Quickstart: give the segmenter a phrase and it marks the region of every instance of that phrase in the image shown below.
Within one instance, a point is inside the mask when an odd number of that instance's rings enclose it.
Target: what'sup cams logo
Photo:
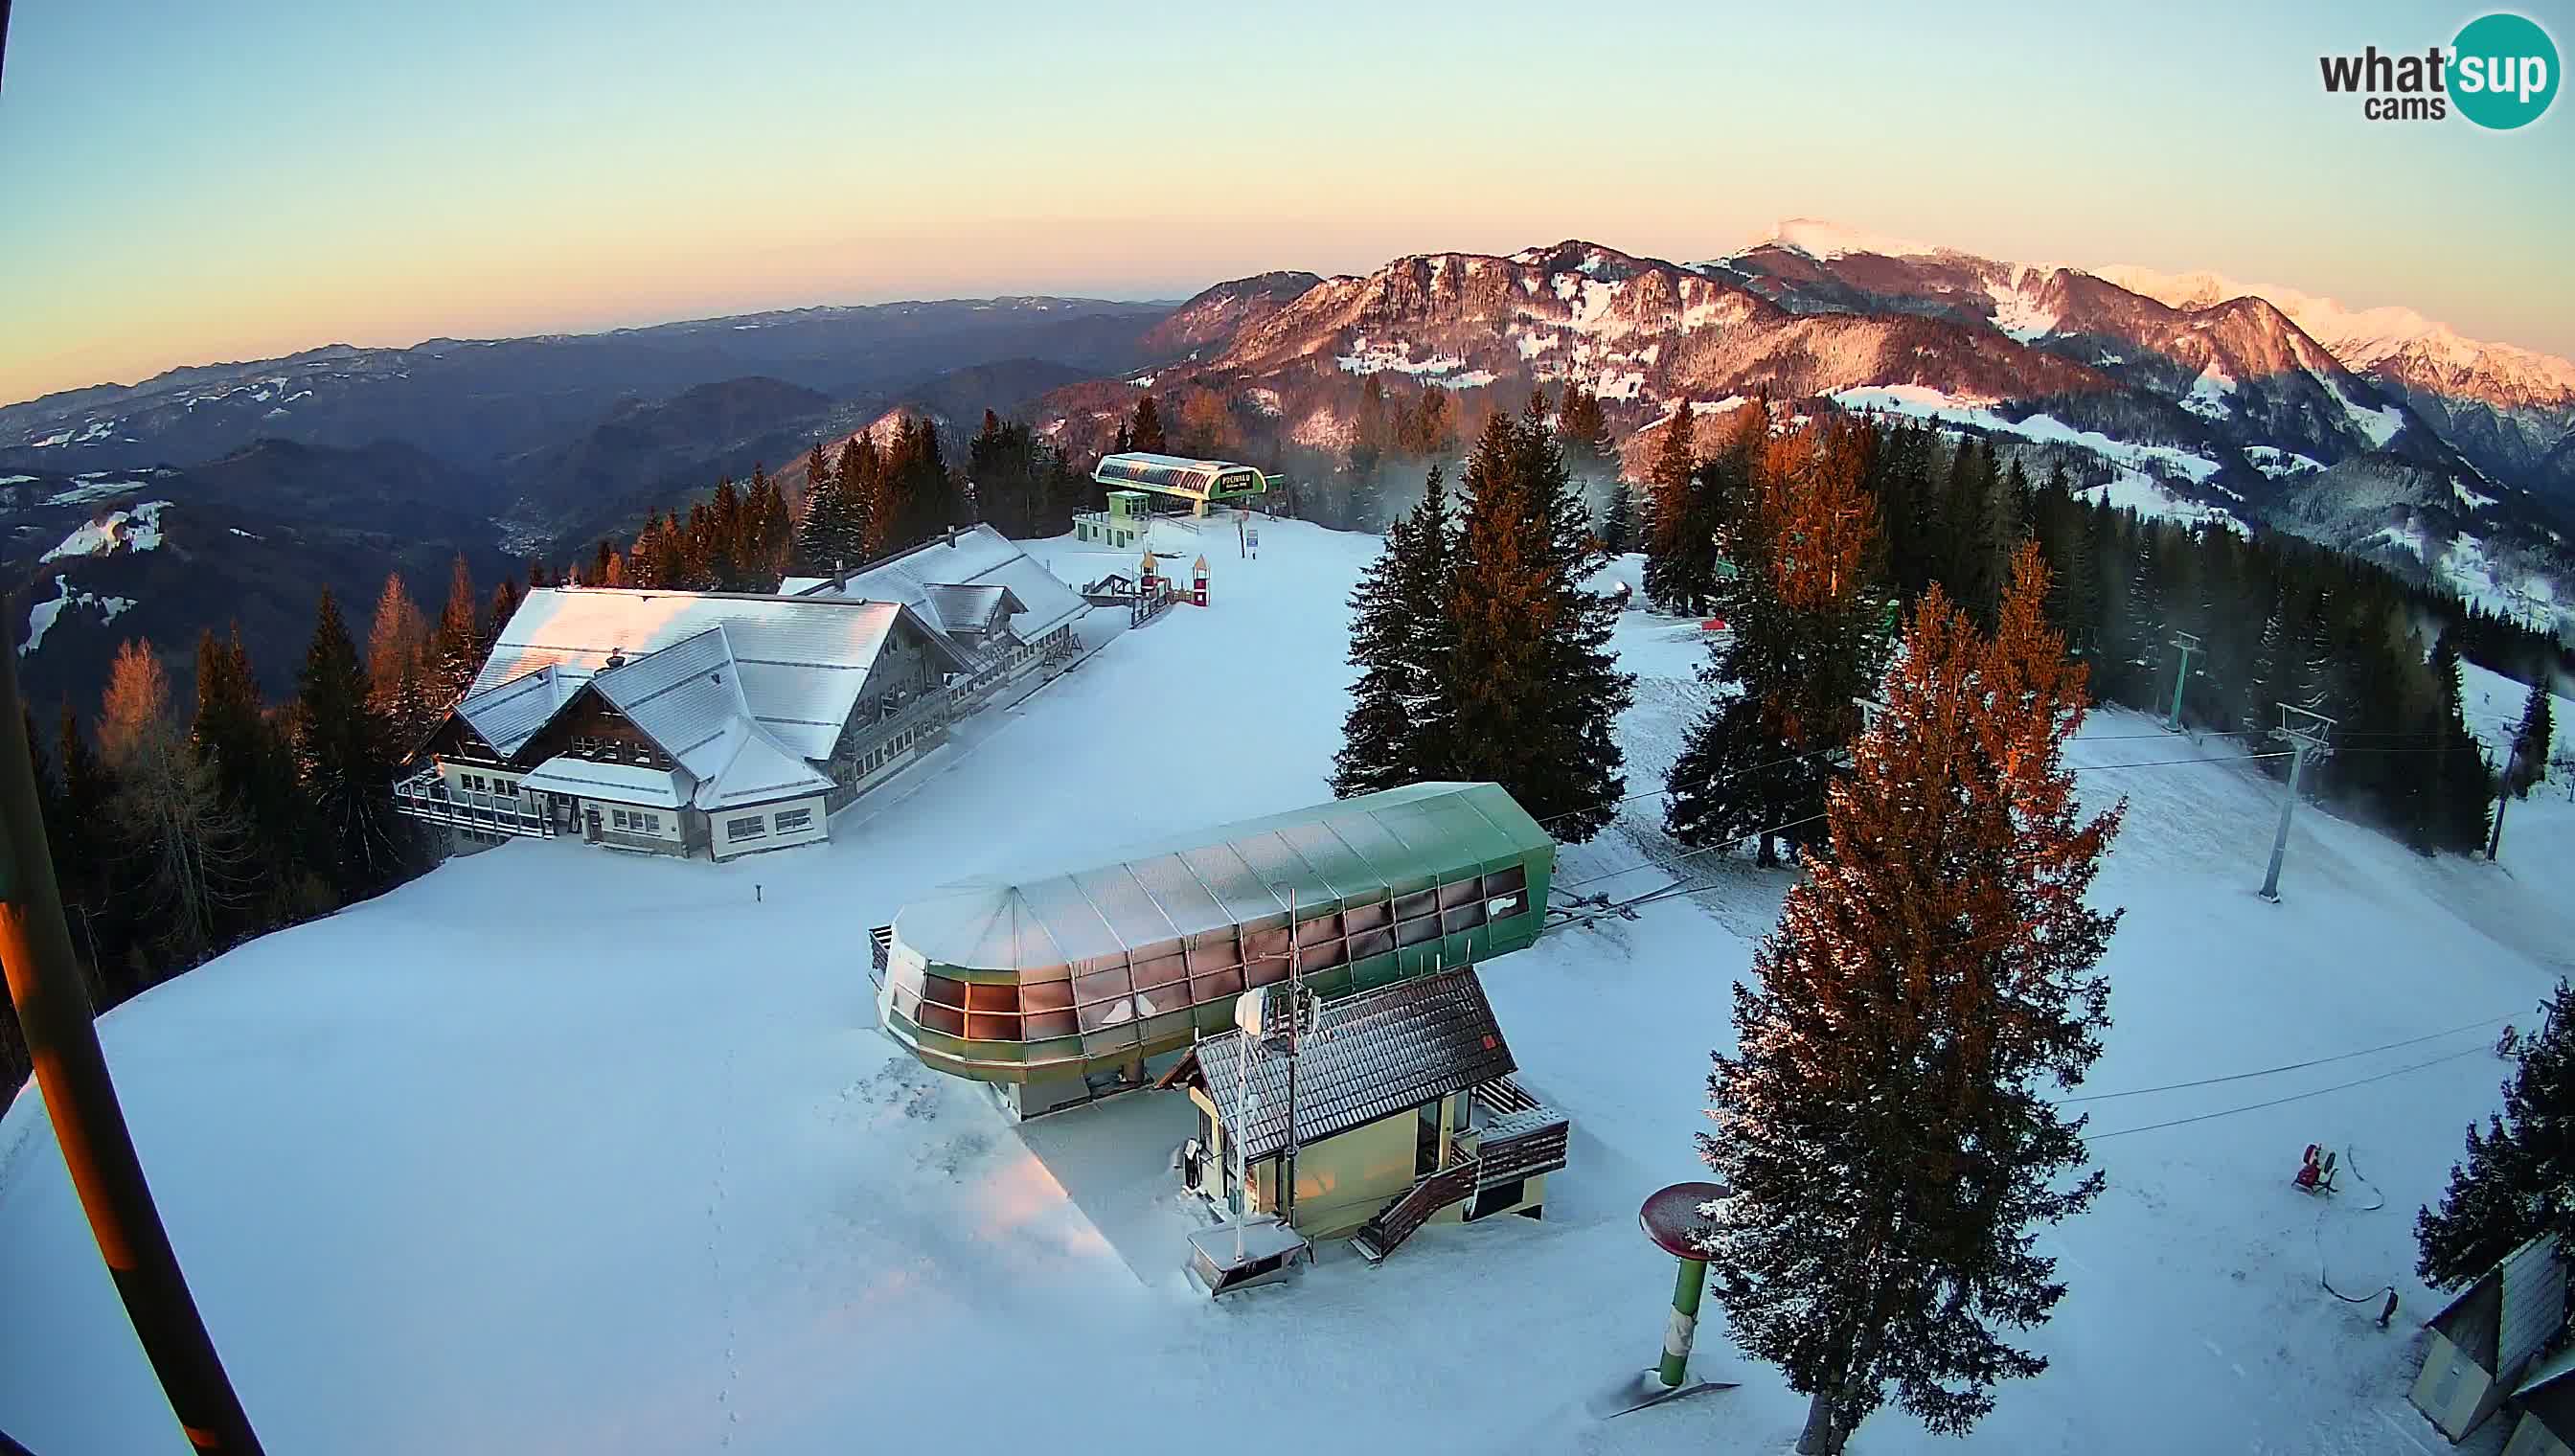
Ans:
[[[2495,12],[2467,23],[2448,46],[2431,45],[2414,52],[2383,53],[2373,44],[2359,54],[2318,57],[2325,92],[2362,98],[2364,116],[2371,121],[2443,121],[2454,113],[2483,129],[2510,130],[2530,125],[2548,110],[2559,87],[2559,52],[2547,32],[2533,20],[2517,14]]]

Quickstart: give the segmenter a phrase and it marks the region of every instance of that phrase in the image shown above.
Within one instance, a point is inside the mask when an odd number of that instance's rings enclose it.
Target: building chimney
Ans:
[[[953,526],[946,531],[946,544],[953,549],[957,544],[960,533],[960,529]]]
[[[605,668],[612,671],[624,666],[627,660],[623,654],[622,647],[612,649],[605,663]]]

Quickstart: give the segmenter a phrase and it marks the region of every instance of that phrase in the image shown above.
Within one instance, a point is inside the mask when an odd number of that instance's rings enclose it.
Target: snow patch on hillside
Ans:
[[[2029,343],[2054,331],[2060,322],[2059,315],[2040,301],[2035,285],[2044,275],[2026,267],[2014,266],[2008,285],[1993,294],[1994,309],[1990,321],[1997,329],[2018,342]]]
[[[2141,519],[2171,521],[2187,526],[2225,529],[2249,537],[2251,528],[2222,509],[2175,495],[2149,476],[2132,469],[2121,469],[2109,484],[2076,492],[2080,496],[2137,514]]]
[[[2390,545],[2407,551],[2420,560],[2428,561],[2431,549],[2427,532],[2417,522],[2385,527],[2356,544],[2363,550],[2375,545]]]
[[[174,503],[166,501],[140,503],[129,511],[113,512],[99,520],[84,524],[39,558],[40,563],[85,556],[103,556],[113,552],[121,545],[134,552],[155,551],[162,543],[160,512]]]
[[[2309,368],[2306,372],[2332,395],[2354,426],[2358,428],[2373,448],[2384,447],[2403,425],[2403,414],[2396,406],[2369,407],[2353,399],[2338,380]]]
[[[52,506],[68,506],[88,504],[147,488],[147,483],[137,479],[112,480],[83,476],[76,478],[81,484],[48,497],[45,504]],[[34,479],[29,476],[15,479]]]
[[[2305,455],[2267,446],[2251,446],[2244,449],[2243,453],[2251,465],[2267,477],[2278,478],[2283,476],[2324,470],[2323,463]]]
[[[2496,504],[2497,497],[2488,496],[2471,489],[2463,483],[2454,480],[2452,488],[2455,496],[2463,506],[2472,511],[2485,509]]]
[[[2555,583],[2543,573],[2512,571],[2495,560],[2481,537],[2463,532],[2454,537],[2438,563],[2437,573],[2462,599],[2512,621],[2526,621],[2534,616],[2553,622],[2563,615]]]
[[[1276,418],[1283,414],[1283,401],[1279,391],[1266,387],[1255,387],[1245,392],[1257,411],[1263,415]]]
[[[30,608],[27,640],[18,647],[18,654],[22,658],[37,650],[66,609],[76,607],[90,608],[100,612],[103,624],[112,624],[121,614],[138,604],[134,599],[72,591],[68,578],[59,576],[54,579],[58,595],[53,599],[34,603]]]
[[[1402,340],[1372,345],[1366,335],[1353,336],[1350,354],[1335,356],[1335,362],[1342,371],[1356,375],[1384,372],[1396,372],[1418,377],[1443,375],[1464,370],[1465,360],[1458,356],[1435,356],[1417,361],[1410,358],[1410,345]]]
[[[2213,359],[2194,382],[2190,391],[2178,401],[2182,408],[2211,420],[2223,420],[2232,413],[2232,405],[2228,397],[2236,392],[2237,382]]]
[[[2017,436],[2034,442],[2078,447],[2139,472],[2153,466],[2202,484],[2222,468],[2219,462],[2170,446],[2130,444],[2093,431],[2078,430],[2044,413],[2013,421],[1988,408],[1992,402],[1954,396],[1923,385],[1857,387],[1835,392],[1830,397],[1850,410],[1881,410]]]

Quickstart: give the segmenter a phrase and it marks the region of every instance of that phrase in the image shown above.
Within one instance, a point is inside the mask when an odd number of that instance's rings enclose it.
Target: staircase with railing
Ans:
[[[1568,1165],[1569,1121],[1563,1114],[1545,1106],[1506,1076],[1475,1089],[1476,1105],[1487,1118],[1476,1131],[1473,1150],[1461,1152],[1451,1164],[1421,1178],[1385,1206],[1352,1236],[1352,1245],[1371,1263],[1380,1261],[1438,1211],[1488,1189],[1521,1181]]]

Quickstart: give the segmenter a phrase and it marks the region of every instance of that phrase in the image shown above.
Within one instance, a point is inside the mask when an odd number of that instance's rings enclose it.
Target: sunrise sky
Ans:
[[[876,7],[819,0],[273,3],[235,8],[172,0],[18,0],[0,94],[0,399],[313,346],[581,330],[783,306],[1006,292],[1178,298],[1221,279],[1278,268],[1359,272],[1407,251],[1513,249],[1575,236],[1674,260],[1725,253],[1784,216],[1814,216],[2012,259],[2210,270],[2368,305],[2402,303],[2478,336],[2575,355],[2575,121],[2567,99],[2525,132],[2363,121],[2356,98],[2323,94],[2316,56],[2366,45],[2420,53],[2479,11],[2373,4],[2121,7],[2114,20],[2052,5],[1470,5],[945,4]],[[2568,47],[2575,4],[2525,6]]]

